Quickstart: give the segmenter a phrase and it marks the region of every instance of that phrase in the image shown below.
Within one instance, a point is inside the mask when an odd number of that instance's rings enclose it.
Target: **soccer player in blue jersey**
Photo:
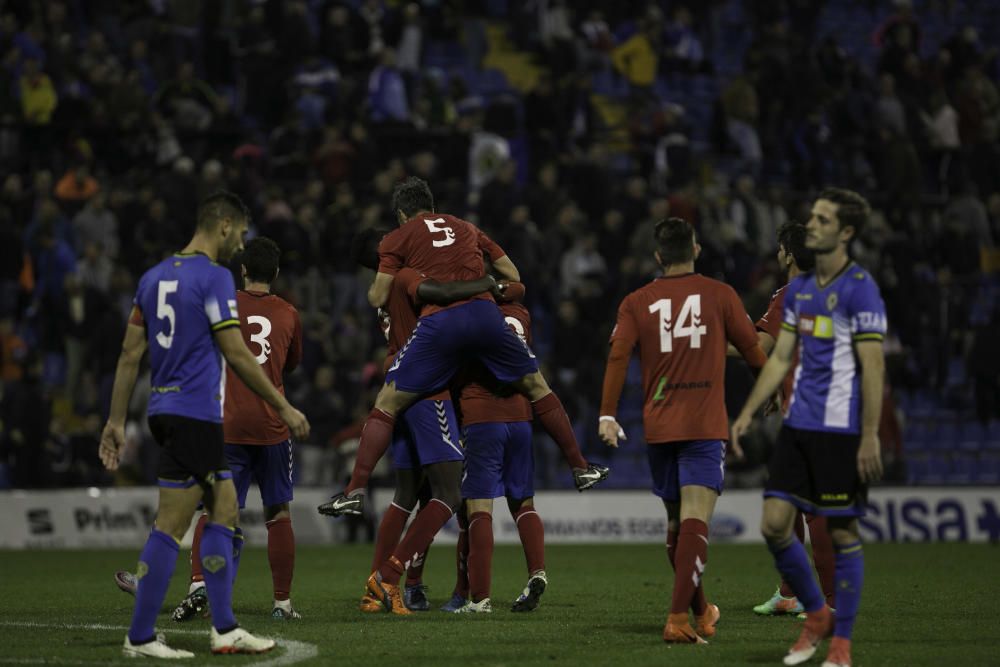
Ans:
[[[885,309],[878,287],[869,273],[852,261],[847,250],[865,224],[871,208],[863,197],[849,190],[832,188],[822,191],[814,203],[807,227],[806,247],[815,251],[815,270],[793,278],[786,291],[782,328],[772,352],[731,432],[735,442],[747,431],[754,413],[777,389],[791,366],[796,345],[800,356],[789,406],[769,468],[761,529],[778,569],[806,610],[807,618],[799,638],[784,658],[784,665],[799,665],[813,657],[821,640],[833,635],[824,667],[842,667],[851,664],[851,638],[863,581],[863,554],[858,532],[858,519],[864,512],[867,483],[881,478],[882,466],[877,431],[881,413],[884,365],[882,342],[887,328]],[[814,577],[805,550],[792,533],[797,510],[826,517],[835,548],[836,616],[835,620]]]
[[[149,349],[152,391],[148,407],[149,425],[160,447],[158,509],[155,524],[140,556],[137,572],[139,581],[131,624],[122,651],[129,657],[191,658],[192,652],[171,648],[157,638],[154,622],[163,602],[176,562],[180,541],[190,525],[195,509],[203,499],[210,516],[201,545],[201,558],[212,615],[210,642],[212,653],[262,653],[274,647],[274,640],[256,637],[238,626],[231,607],[232,580],[237,498],[232,476],[225,463],[222,421],[225,396],[225,363],[229,363],[246,385],[272,405],[297,439],[307,438],[310,426],[304,415],[292,407],[264,373],[240,334],[234,283],[230,271],[215,261],[225,262],[242,249],[249,215],[239,197],[223,191],[207,197],[198,208],[196,233],[184,250],[160,262],[140,279],[115,376],[110,413],[100,441],[99,455],[109,471],[117,468],[124,439],[124,422],[142,357]]]

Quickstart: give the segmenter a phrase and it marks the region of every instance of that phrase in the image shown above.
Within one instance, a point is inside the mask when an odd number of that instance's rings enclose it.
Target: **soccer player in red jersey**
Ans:
[[[462,493],[467,510],[466,539],[463,546],[467,546],[466,571],[461,570],[463,553],[459,555],[459,582],[451,599],[441,610],[468,613],[491,612],[490,588],[493,541],[492,509],[494,497],[504,496],[519,533],[525,555],[529,578],[523,593],[514,601],[511,610],[515,612],[533,611],[537,607],[548,583],[544,562],[544,527],[534,505],[534,463],[532,451],[531,407],[527,399],[496,380],[481,363],[474,362],[463,372],[460,382],[460,411],[466,455],[466,468],[462,483]],[[497,302],[507,323],[528,345],[531,341],[531,321],[529,312],[521,303],[525,290],[521,282],[501,283],[502,293]]]
[[[725,449],[728,436],[728,421],[724,401],[724,377],[727,342],[731,342],[754,370],[762,367],[767,360],[759,345],[754,327],[735,291],[727,285],[694,273],[694,263],[700,251],[691,225],[682,219],[670,218],[655,224],[656,259],[664,274],[625,297],[619,308],[603,385],[599,434],[604,442],[614,448],[625,435],[615,417],[632,351],[638,344],[645,397],[643,421],[655,495],[661,497],[668,515],[667,553],[675,574],[671,609],[663,633],[664,642],[701,643],[713,635],[720,614],[717,606],[706,603],[702,582],[707,561],[708,524],[723,485]],[[688,609],[694,610],[698,631],[689,624]]]
[[[417,503],[419,491],[424,481],[423,467],[445,462],[462,462],[464,457],[457,438],[459,433],[449,390],[444,390],[420,400],[406,411],[396,427],[392,454],[396,477],[395,497],[380,521],[370,573],[374,571],[387,560],[397,547],[405,525]],[[388,346],[385,369],[391,365],[396,354],[404,345],[417,324],[420,306],[422,302],[444,304],[470,297],[489,290],[496,282],[488,276],[468,282],[439,283],[425,278],[412,269],[404,268],[397,275],[386,303],[379,311],[379,318]],[[423,587],[413,569],[422,569],[427,547],[409,560],[410,574],[404,594],[404,608],[394,609],[396,613],[429,610],[429,605]],[[378,264],[378,246],[385,230],[369,229],[358,233],[352,243],[352,256],[361,265],[376,271]],[[380,600],[366,592],[360,603],[360,610],[367,612],[379,612],[387,610]]]
[[[767,311],[756,323],[759,343],[766,354],[770,354],[780,333],[787,283],[803,272],[812,271],[815,265],[814,251],[806,247],[806,226],[796,223],[785,223],[778,232],[778,262],[785,274],[786,284],[777,290],[772,297]],[[808,525],[814,563],[828,604],[834,607],[835,556],[825,516],[799,513],[795,521],[795,531],[800,542],[805,540],[805,525]],[[754,612],[761,615],[804,614],[804,609],[787,582],[782,580],[780,586],[769,600],[753,608]],[[782,407],[785,412],[791,399],[795,368],[798,360],[796,352],[792,366],[781,385]]]
[[[372,468],[388,447],[397,416],[422,395],[445,388],[463,361],[479,358],[500,381],[509,383],[532,401],[533,412],[572,467],[577,490],[590,489],[608,476],[607,468],[588,463],[581,454],[570,421],[558,398],[549,388],[530,349],[511,331],[488,292],[444,306],[426,304],[410,338],[397,354],[363,430],[354,472],[346,491],[323,506],[328,514],[361,513],[364,501],[363,492]],[[501,276],[517,280],[517,269],[499,246],[471,224],[452,216],[435,213],[432,192],[423,180],[411,177],[394,189],[392,207],[401,226],[385,237],[379,248],[380,266],[368,295],[370,304],[379,308],[387,302],[396,274],[406,266],[439,283],[473,280],[483,277],[483,253],[487,254]],[[369,578],[368,589],[392,611],[403,607],[398,581],[413,555],[423,553],[437,531],[445,524],[460,503],[461,463],[450,461],[425,467],[434,496],[426,508],[419,513],[407,535],[387,561]]]

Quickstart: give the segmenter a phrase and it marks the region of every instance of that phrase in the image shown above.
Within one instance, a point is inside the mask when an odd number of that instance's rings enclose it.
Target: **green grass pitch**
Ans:
[[[765,546],[712,546],[707,576],[707,594],[723,611],[718,636],[707,646],[671,646],[661,643],[661,631],[669,606],[671,577],[662,546],[550,546],[546,553],[550,585],[538,610],[529,614],[510,614],[509,604],[523,586],[526,577],[520,547],[498,546],[494,559],[494,614],[470,617],[432,611],[410,617],[363,615],[356,610],[371,553],[370,546],[307,547],[298,549],[293,601],[305,618],[295,623],[270,620],[270,577],[264,549],[248,548],[243,555],[233,603],[239,620],[248,630],[286,640],[284,646],[265,656],[209,656],[206,619],[178,625],[162,614],[158,626],[171,644],[197,652],[194,664],[286,664],[315,652],[296,664],[393,666],[464,664],[480,667],[507,665],[776,665],[797,634],[797,620],[755,617],[750,608],[771,595],[777,581]],[[1000,553],[996,546],[953,544],[880,544],[866,546],[866,579],[862,609],[854,635],[854,665],[1000,665]],[[5,608],[0,617],[0,664],[136,664],[119,653],[133,600],[116,589],[112,580],[114,570],[133,567],[139,550],[0,552],[0,584]],[[440,606],[450,595],[454,578],[454,556],[451,547],[434,547],[425,572],[432,603]],[[187,553],[183,550],[166,603],[172,608],[186,592]],[[811,664],[821,663],[825,646]]]

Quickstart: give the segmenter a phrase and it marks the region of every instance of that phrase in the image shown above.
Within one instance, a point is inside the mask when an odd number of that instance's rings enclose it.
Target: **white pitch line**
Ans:
[[[295,664],[318,656],[318,647],[311,643],[279,638],[274,638],[277,645],[285,649],[284,654],[263,660],[242,663],[248,665],[254,665],[258,667],[278,667]],[[128,626],[102,624],[60,624],[13,621],[0,621],[0,626],[48,629],[75,629],[109,631],[128,631]],[[37,658],[10,660],[19,664],[67,664],[82,665],[99,663],[94,663],[56,658],[49,659]],[[165,629],[157,631],[174,634],[199,635],[208,635],[209,631],[184,629]],[[106,664],[106,659],[98,662]]]

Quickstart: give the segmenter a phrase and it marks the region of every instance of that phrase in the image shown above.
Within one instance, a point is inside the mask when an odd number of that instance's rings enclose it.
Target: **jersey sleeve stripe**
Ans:
[[[797,331],[796,327],[786,322],[782,322],[781,327],[784,330],[792,332],[796,332]]]
[[[883,334],[879,333],[863,333],[859,334],[855,334],[852,338],[856,341],[865,341],[867,340],[882,341],[884,338]]]
[[[239,320],[234,318],[235,319],[227,319],[212,325],[210,329],[214,332],[218,331],[235,326],[239,326]]]

